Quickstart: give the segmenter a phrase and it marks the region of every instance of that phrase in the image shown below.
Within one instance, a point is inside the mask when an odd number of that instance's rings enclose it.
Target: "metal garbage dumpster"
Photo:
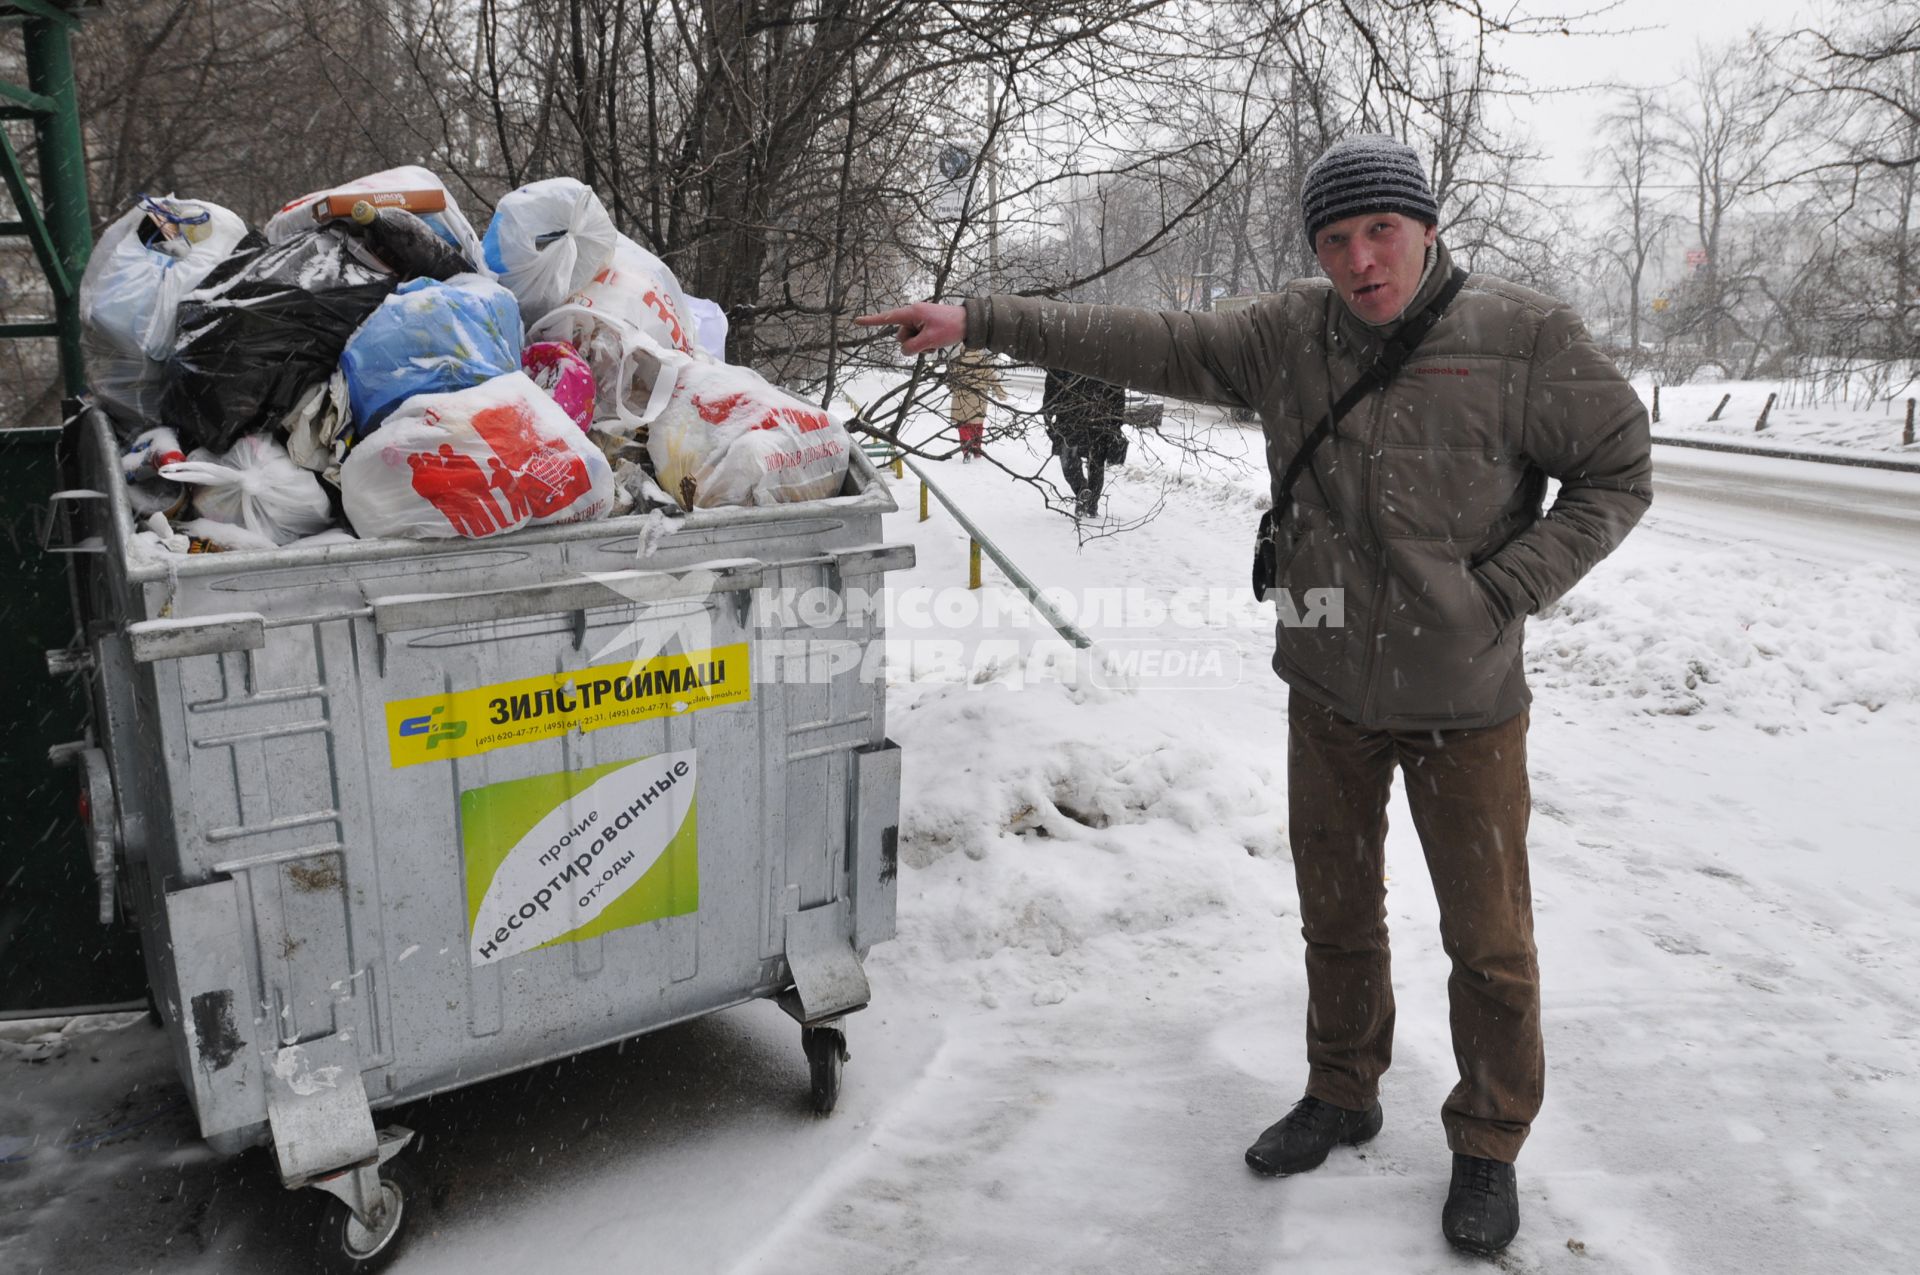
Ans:
[[[83,633],[53,664],[89,676],[95,700],[94,736],[65,750],[86,772],[100,885],[138,918],[152,988],[205,1139],[223,1153],[270,1141],[287,1186],[318,1185],[338,1198],[336,1239],[350,1263],[382,1261],[404,1220],[404,1175],[388,1162],[411,1135],[376,1126],[372,1111],[582,1051],[755,998],[775,998],[801,1023],[817,1110],[831,1110],[845,1053],[842,1018],[868,1001],[863,955],[893,933],[900,752],[886,737],[878,607],[832,604],[877,596],[883,572],[912,564],[911,547],[881,543],[881,516],[896,506],[867,459],[856,453],[843,495],[823,502],[580,523],[477,542],[362,541],[280,551],[188,556],[130,554],[131,519],[106,418],[90,409],[69,428],[82,485],[57,497],[81,573]]]

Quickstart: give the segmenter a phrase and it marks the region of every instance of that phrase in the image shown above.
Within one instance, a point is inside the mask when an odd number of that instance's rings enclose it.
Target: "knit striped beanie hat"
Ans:
[[[1334,143],[1307,169],[1301,197],[1303,219],[1310,243],[1315,242],[1320,230],[1341,219],[1372,212],[1398,212],[1431,226],[1438,224],[1439,212],[1418,153],[1408,145],[1385,135],[1364,135]]]

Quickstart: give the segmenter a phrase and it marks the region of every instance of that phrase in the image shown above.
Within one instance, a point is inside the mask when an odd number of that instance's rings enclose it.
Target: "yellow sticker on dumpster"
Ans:
[[[629,661],[390,702],[386,706],[391,765],[395,768],[474,755],[501,748],[660,717],[749,701],[751,693],[748,645],[741,643],[661,656],[642,663]]]
[[[584,769],[500,782],[461,792],[460,803],[472,966],[486,965],[533,951],[699,910],[697,752],[689,749]]]

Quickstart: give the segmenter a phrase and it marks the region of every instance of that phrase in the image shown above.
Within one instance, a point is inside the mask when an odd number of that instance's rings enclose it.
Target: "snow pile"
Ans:
[[[1169,729],[1156,693],[1129,694],[1039,682],[1017,690],[957,684],[910,687],[908,703],[890,714],[890,731],[906,750],[900,853],[909,870],[900,897],[900,954],[889,963],[929,972],[967,961],[990,961],[994,988],[1031,990],[1036,1003],[1052,1003],[1128,944],[1111,946],[1096,963],[1091,956],[1107,936],[1140,936],[1171,929],[1196,940],[1195,918],[1231,919],[1251,908],[1272,916],[1291,912],[1292,876],[1286,858],[1282,743],[1246,762]]]
[[[1853,451],[1863,450],[1920,457],[1920,443],[1902,445],[1905,403],[1912,386],[1880,399],[1862,395],[1854,400],[1821,393],[1802,384],[1784,381],[1702,381],[1683,385],[1660,387],[1661,419],[1652,426],[1656,435],[1720,437],[1763,447],[1809,444]],[[1633,379],[1643,401],[1651,403],[1653,380],[1644,375]],[[1763,432],[1753,429],[1771,393],[1777,395]],[[1708,420],[1725,395],[1727,401],[1717,421]]]
[[[85,1043],[86,1038],[100,1033],[119,1031],[145,1020],[146,1016],[143,1012],[101,1014],[6,1020],[0,1023],[0,1058],[11,1058],[23,1062],[36,1063],[62,1057],[77,1043]]]
[[[1107,469],[1108,490],[1132,484],[1189,518],[1204,512],[1246,522],[1249,553],[1253,527],[1272,502],[1264,433],[1259,425],[1233,422],[1222,409],[1168,400],[1159,432],[1129,432],[1135,443],[1127,465]]]
[[[1632,699],[1648,713],[1729,718],[1770,732],[1805,729],[1812,713],[1865,715],[1891,704],[1920,704],[1920,667],[1911,656],[1920,648],[1920,608],[1901,573],[1886,565],[1864,565],[1822,573],[1784,569],[1755,573],[1749,552],[1722,549],[1685,557],[1656,556],[1630,541],[1630,549],[1602,566],[1589,581],[1528,625],[1528,675],[1536,691],[1567,689],[1586,700]]]
[[[1129,466],[1111,467],[1105,472],[1108,491],[1129,485],[1153,492],[1170,507],[1180,509],[1185,517],[1200,509],[1243,519],[1248,523],[1247,539],[1250,556],[1253,531],[1261,514],[1273,506],[1268,476],[1248,468],[1244,474],[1222,474],[1195,467],[1179,467],[1161,463],[1142,454]]]

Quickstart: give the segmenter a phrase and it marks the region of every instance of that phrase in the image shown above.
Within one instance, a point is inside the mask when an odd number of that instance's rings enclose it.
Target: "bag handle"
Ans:
[[[1368,394],[1389,384],[1464,287],[1469,272],[1456,266],[1445,286],[1425,308],[1388,338],[1370,368],[1341,396],[1292,457],[1276,488],[1274,506],[1262,515],[1256,539],[1254,586],[1255,599],[1263,601],[1271,579],[1270,571],[1263,576],[1263,562],[1270,570],[1278,528],[1291,505],[1293,488],[1321,444],[1335,431],[1338,423]]]
[[[615,391],[612,396],[614,415],[631,432],[655,420],[668,406],[682,370],[694,361],[691,356],[660,344],[629,319],[571,300],[550,310],[535,326],[541,331],[538,339],[566,339],[554,332],[560,318],[577,318],[581,324],[602,324],[617,336],[620,352],[614,368]],[[633,365],[640,356],[652,360],[659,367],[641,412],[636,413],[627,403],[627,388],[631,382]],[[570,343],[584,347],[577,327]],[[595,369],[597,387],[599,370]]]

